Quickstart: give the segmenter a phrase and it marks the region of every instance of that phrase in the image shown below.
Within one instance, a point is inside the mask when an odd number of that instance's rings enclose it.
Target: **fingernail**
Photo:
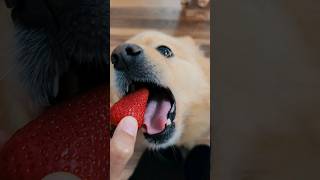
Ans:
[[[128,134],[132,136],[136,136],[138,128],[138,126],[137,122],[133,117],[129,116],[128,116],[124,118],[119,125],[120,126],[119,128]]]

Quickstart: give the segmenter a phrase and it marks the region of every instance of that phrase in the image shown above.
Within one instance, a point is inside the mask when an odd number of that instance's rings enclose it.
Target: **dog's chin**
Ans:
[[[179,129],[175,128],[175,131],[171,134],[169,138],[165,138],[167,139],[161,143],[155,143],[154,141],[150,141],[150,139],[146,138],[146,135],[145,138],[145,143],[148,148],[152,150],[155,150],[164,149],[177,144],[178,141],[181,135],[181,133]]]
[[[151,149],[160,149],[165,148],[169,146],[174,145],[176,141],[175,135],[176,133],[176,129],[174,121],[171,125],[166,125],[165,129],[161,132],[156,134],[148,134],[144,129],[144,137],[147,142],[148,147]]]
[[[149,95],[148,100],[145,111],[144,118],[144,123],[141,129],[142,132],[149,148],[154,149],[158,149],[165,148],[169,146],[174,145],[179,137],[180,132],[177,132],[177,125],[175,121],[176,113],[176,102],[175,98],[173,94],[169,88],[157,83],[150,81],[146,82],[136,81],[131,81],[124,90],[124,94],[129,94],[142,88],[145,88],[149,90]]]

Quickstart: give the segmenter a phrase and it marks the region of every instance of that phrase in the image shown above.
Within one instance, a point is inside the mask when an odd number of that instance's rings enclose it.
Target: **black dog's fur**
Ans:
[[[103,0],[6,0],[8,7],[12,8],[12,18],[16,28],[17,46],[17,60],[20,70],[22,81],[30,91],[31,95],[36,102],[42,105],[46,105],[53,104],[109,80],[108,58],[109,54],[109,1]]]

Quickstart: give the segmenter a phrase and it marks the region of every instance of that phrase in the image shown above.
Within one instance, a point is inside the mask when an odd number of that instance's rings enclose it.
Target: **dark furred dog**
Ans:
[[[6,0],[7,6],[12,9],[12,18],[16,28],[17,46],[17,60],[20,70],[22,80],[30,92],[34,100],[42,105],[49,105],[86,90],[94,86],[102,83],[108,81],[109,67],[108,69],[109,41],[109,1],[103,0]]]

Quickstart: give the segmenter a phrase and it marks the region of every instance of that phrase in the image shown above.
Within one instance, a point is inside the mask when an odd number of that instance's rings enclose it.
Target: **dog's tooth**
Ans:
[[[172,123],[170,119],[167,119],[166,124],[167,125],[171,125],[171,123]]]
[[[126,91],[126,93],[129,93],[129,86],[128,84]]]
[[[170,111],[171,113],[174,112],[175,108],[175,103],[174,103]]]

